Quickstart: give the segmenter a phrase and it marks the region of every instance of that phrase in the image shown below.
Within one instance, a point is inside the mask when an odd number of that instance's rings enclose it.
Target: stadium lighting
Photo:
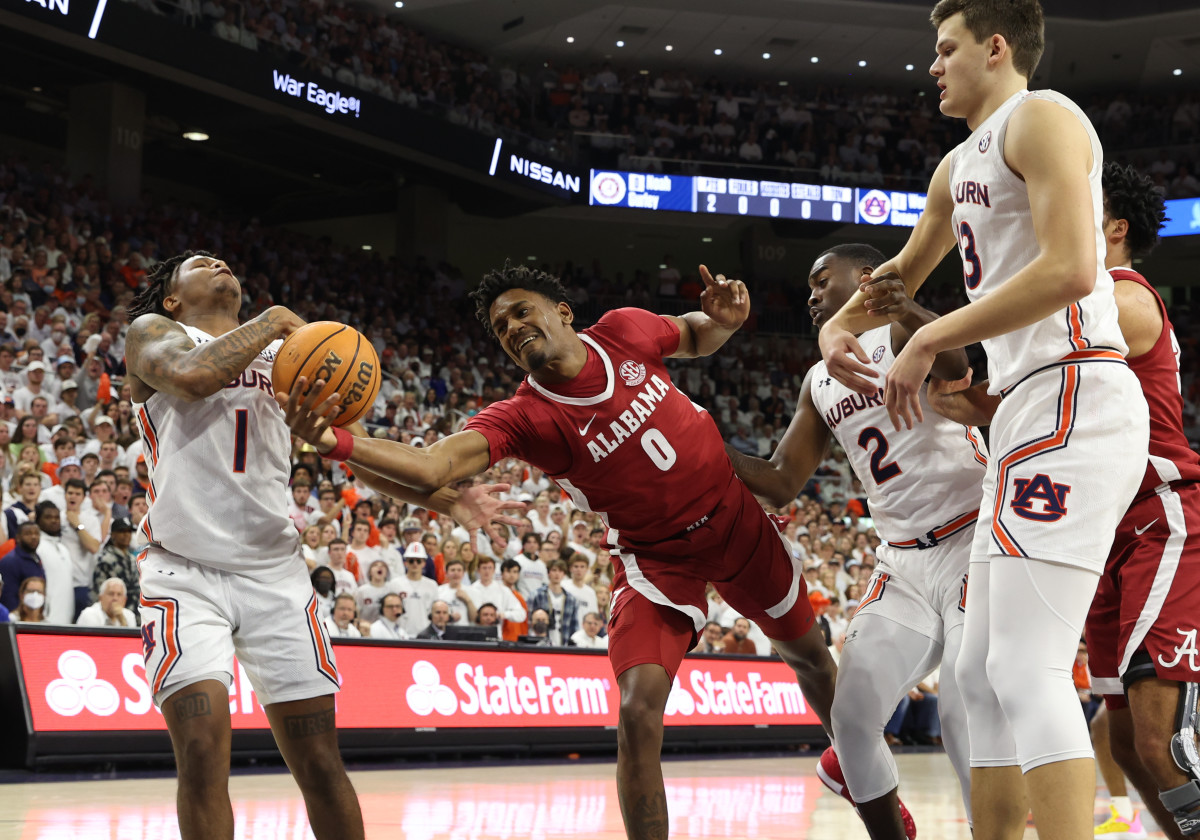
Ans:
[[[860,60],[858,63],[859,68],[868,66],[867,65],[867,61],[865,60]]]
[[[717,49],[714,49],[714,55],[719,56],[723,54],[723,50],[719,48],[715,48]]]
[[[368,251],[372,250],[372,245],[368,244],[364,244],[361,246],[363,251]]]
[[[761,55],[763,60],[768,60],[771,58],[771,54],[769,52],[765,52]]]
[[[209,138],[209,134],[199,131],[188,131],[183,133],[182,137],[187,140],[197,142],[207,141]]]
[[[404,7],[404,3],[403,0],[397,0],[394,4],[395,8],[399,9]]]
[[[1174,77],[1175,76],[1181,76],[1183,72],[1181,68],[1176,68],[1173,72]]]
[[[711,237],[705,236],[707,237],[702,237],[702,242],[705,243],[709,243],[713,242],[713,238]]]
[[[815,64],[819,62],[819,58],[816,56],[812,56],[810,60],[811,63]]]
[[[575,40],[576,39],[572,36],[568,36],[565,41],[569,44],[573,44]]]
[[[904,67],[907,71],[911,71],[914,69],[914,65],[910,64],[908,64]]]
[[[625,47],[625,43],[623,40],[619,40],[617,41],[616,42],[616,47],[621,48]]]
[[[669,44],[665,46],[665,51],[669,52],[674,50],[673,49],[673,45]]]

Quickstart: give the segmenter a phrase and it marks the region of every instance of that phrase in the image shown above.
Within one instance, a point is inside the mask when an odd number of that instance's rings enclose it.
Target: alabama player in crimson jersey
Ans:
[[[674,386],[663,363],[664,357],[692,357],[714,353],[749,316],[749,299],[744,284],[700,271],[705,284],[700,311],[675,318],[627,308],[608,312],[593,327],[576,333],[573,313],[559,280],[539,271],[508,265],[487,275],[473,295],[480,319],[528,376],[513,397],[482,410],[465,429],[422,450],[327,428],[336,400],[314,407],[301,378],[290,395],[277,394],[294,431],[325,454],[425,492],[483,471],[503,457],[526,459],[554,479],[581,509],[598,512],[608,527],[606,544],[615,561],[609,653],[621,693],[617,790],[629,838],[666,838],[668,815],[660,762],[664,711],[676,671],[706,622],[705,582],[712,581],[728,603],[759,624],[795,672],[806,698],[828,731],[836,668],[814,619],[801,574],[771,520],[733,471],[714,420]]]
[[[1193,600],[1200,585],[1200,457],[1191,449],[1183,430],[1179,369],[1179,346],[1162,300],[1146,279],[1132,268],[1132,257],[1146,255],[1157,243],[1166,208],[1151,181],[1130,168],[1109,161],[1103,170],[1105,265],[1113,277],[1121,330],[1129,347],[1128,363],[1138,378],[1150,409],[1149,459],[1139,492],[1119,526],[1085,626],[1093,688],[1105,696],[1113,755],[1169,837],[1200,835],[1200,763],[1196,763],[1197,683],[1200,678],[1200,653],[1196,649],[1198,619]],[[987,382],[965,390],[965,383],[931,382],[931,404],[936,411],[961,422],[988,422],[1001,398],[986,395]],[[1114,812],[1109,831],[1129,834],[1134,815]]]

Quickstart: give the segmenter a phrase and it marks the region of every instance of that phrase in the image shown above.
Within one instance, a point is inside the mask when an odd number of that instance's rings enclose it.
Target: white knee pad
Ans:
[[[963,638],[954,671],[956,684],[962,698],[968,726],[970,765],[975,768],[1017,765],[1017,752],[1011,729],[986,673],[986,663],[989,650],[990,584],[991,561],[974,559],[970,564]],[[1003,562],[1010,558],[996,558]]]
[[[1018,760],[1024,772],[1047,763],[1094,756],[1074,684],[1072,668],[1083,625],[1099,579],[1095,573],[1082,569],[1023,558],[992,558],[990,573],[989,647],[986,660],[987,678],[1012,729]]]
[[[864,614],[853,619],[855,638],[845,646],[841,656],[831,716],[840,762],[850,793],[857,802],[868,802],[883,796],[897,786],[899,778],[894,759],[883,738],[883,730],[902,697],[937,665],[941,655],[941,645],[925,636],[878,615]]]

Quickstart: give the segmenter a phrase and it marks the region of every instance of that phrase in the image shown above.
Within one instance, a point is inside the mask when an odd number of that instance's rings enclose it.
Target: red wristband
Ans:
[[[353,435],[344,429],[337,427],[333,427],[333,431],[337,440],[335,447],[323,456],[331,460],[340,461],[345,461],[349,459],[353,451],[355,439]]]

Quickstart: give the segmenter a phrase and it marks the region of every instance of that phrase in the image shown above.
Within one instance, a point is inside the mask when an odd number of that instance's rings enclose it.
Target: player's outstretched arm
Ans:
[[[668,316],[680,330],[679,346],[671,358],[691,358],[710,355],[721,347],[734,332],[744,323],[750,312],[749,296],[744,283],[739,280],[730,280],[719,274],[714,278],[706,266],[702,265],[698,268],[706,287],[700,297],[701,310],[681,316]]]
[[[482,472],[490,466],[490,449],[486,438],[478,432],[465,430],[444,438],[428,447],[416,448],[391,440],[354,437],[351,452],[343,459],[356,468],[364,468],[379,477],[430,496],[447,485]],[[285,420],[294,434],[314,446],[320,454],[328,456],[339,443],[331,427],[341,396],[335,392],[318,405],[315,401],[325,383],[318,379],[310,391],[306,377],[296,377],[291,393],[277,392],[275,396],[285,413]]]
[[[511,490],[510,484],[479,484],[460,491],[445,486],[430,495],[386,478],[363,466],[357,466],[354,473],[364,484],[379,493],[405,503],[419,506],[453,518],[470,531],[494,521],[518,527],[522,521],[515,516],[529,508],[526,503],[502,499],[497,495]],[[361,439],[371,439],[361,421],[346,427],[352,434]]]
[[[274,306],[248,322],[210,342],[196,346],[179,324],[170,318],[159,314],[145,314],[136,319],[128,330],[125,351],[128,371],[148,388],[190,401],[203,399],[219,391],[240,375],[271,342],[289,335],[306,322],[283,306]]]
[[[824,456],[831,433],[812,400],[811,392],[812,368],[802,384],[796,412],[770,461],[749,456],[726,447],[737,475],[755,495],[766,500],[776,507],[782,507],[793,501],[812,475]]]
[[[968,368],[966,375],[954,382],[934,377],[929,380],[927,398],[932,409],[939,414],[955,422],[970,426],[986,426],[990,424],[1002,398],[998,395],[987,394],[988,380],[973,386],[971,384],[972,371]]]
[[[910,298],[921,287],[930,273],[955,246],[956,237],[952,227],[953,200],[949,180],[949,155],[941,161],[930,181],[926,207],[901,251],[863,278],[863,285],[832,318],[823,325],[819,335],[819,346],[831,376],[848,387],[861,393],[873,393],[878,388],[877,373],[867,366],[868,360],[855,336],[879,325],[879,320],[885,313],[872,311],[865,288],[871,277],[894,276],[901,280]]]
[[[867,304],[873,313],[887,317],[892,321],[891,333],[893,354],[899,355],[917,330],[938,318],[936,314],[919,305],[913,300],[899,276],[891,272],[864,277],[862,289],[868,295]],[[964,348],[951,348],[940,353],[935,357],[931,373],[935,377],[945,380],[959,380],[965,371],[969,372],[967,356]]]

